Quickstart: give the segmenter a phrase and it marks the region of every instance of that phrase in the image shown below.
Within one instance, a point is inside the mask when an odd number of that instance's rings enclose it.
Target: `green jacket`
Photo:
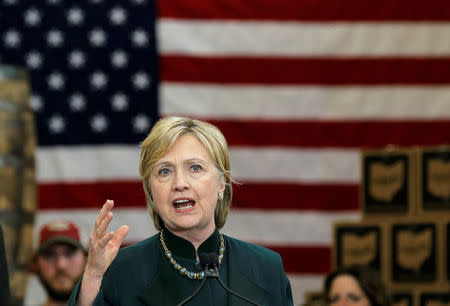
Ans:
[[[159,233],[145,240],[120,250],[116,258],[104,275],[100,291],[95,300],[93,305],[130,305],[169,306],[176,305],[194,292],[196,287],[201,284],[199,280],[187,280],[175,272],[165,256],[159,240]],[[281,258],[277,253],[262,247],[235,239],[224,235],[226,250],[220,273],[222,277],[222,269],[227,269],[225,283],[233,291],[261,305],[272,306],[289,306],[293,305],[290,283],[284,271]],[[248,306],[248,303],[227,293],[222,289],[215,289],[218,293],[215,297],[204,293],[197,298],[189,302],[187,306],[195,305],[204,306],[214,303],[234,306],[243,305]],[[73,292],[69,305],[76,305],[80,282],[79,282]],[[226,301],[215,302],[217,296],[226,297]],[[218,236],[217,230],[213,236]],[[204,285],[202,291],[207,290]],[[213,282],[217,280],[207,280]]]

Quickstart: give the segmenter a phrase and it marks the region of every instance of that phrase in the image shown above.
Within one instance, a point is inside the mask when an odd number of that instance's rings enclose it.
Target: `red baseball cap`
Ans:
[[[80,236],[80,232],[78,227],[72,222],[65,220],[57,220],[44,224],[40,230],[39,237],[39,242],[37,252],[40,253],[46,251],[50,247],[58,243],[62,243],[71,245],[75,247],[84,249],[81,243]]]

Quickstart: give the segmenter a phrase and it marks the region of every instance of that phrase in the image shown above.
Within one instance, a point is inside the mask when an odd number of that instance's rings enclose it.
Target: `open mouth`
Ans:
[[[176,210],[177,211],[182,212],[189,211],[193,209],[195,205],[195,201],[194,201],[190,199],[181,199],[173,201],[173,204]]]

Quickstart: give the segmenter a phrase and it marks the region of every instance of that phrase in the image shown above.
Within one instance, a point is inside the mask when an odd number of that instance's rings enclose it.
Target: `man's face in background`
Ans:
[[[75,247],[68,244],[58,243],[51,246],[46,250],[42,252],[37,256],[36,261],[37,274],[46,290],[48,295],[53,299],[59,301],[64,301],[68,300],[73,289],[77,282],[83,274],[86,263],[86,255],[83,249]]]

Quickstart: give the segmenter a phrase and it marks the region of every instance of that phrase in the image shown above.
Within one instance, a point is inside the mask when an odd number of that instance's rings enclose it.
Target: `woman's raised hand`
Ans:
[[[107,229],[113,217],[112,209],[114,205],[113,200],[107,200],[101,209],[98,215],[93,229],[90,235],[87,263],[84,273],[79,295],[78,300],[78,305],[91,305],[99,291],[103,275],[106,271],[116,256],[125,236],[129,233],[129,226],[123,225],[118,229],[116,233],[112,232],[107,233]]]

